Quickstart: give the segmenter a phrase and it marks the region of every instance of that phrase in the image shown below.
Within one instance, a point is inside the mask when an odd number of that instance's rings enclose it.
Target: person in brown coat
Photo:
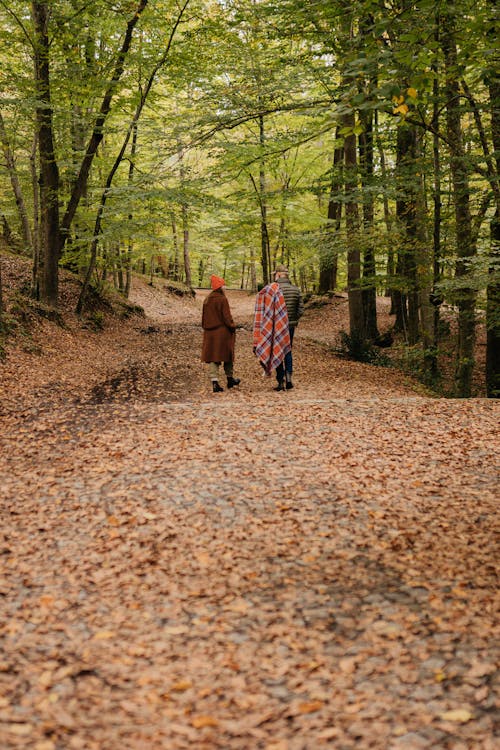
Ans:
[[[240,379],[233,377],[233,369],[235,342],[235,332],[236,328],[231,314],[228,300],[224,292],[225,280],[212,274],[211,279],[211,287],[213,291],[208,295],[203,304],[202,318],[203,338],[201,358],[203,362],[208,363],[213,392],[220,392],[224,390],[219,383],[219,367],[222,361],[227,380],[227,387],[232,388],[240,383]]]

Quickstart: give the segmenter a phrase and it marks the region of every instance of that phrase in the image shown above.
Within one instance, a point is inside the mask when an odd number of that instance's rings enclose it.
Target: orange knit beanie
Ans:
[[[213,290],[217,290],[225,285],[225,281],[222,278],[215,275],[210,276],[211,287]]]

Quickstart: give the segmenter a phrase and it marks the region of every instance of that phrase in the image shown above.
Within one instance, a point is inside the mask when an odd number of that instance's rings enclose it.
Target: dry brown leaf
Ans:
[[[191,721],[192,726],[197,729],[209,727],[217,727],[219,724],[218,720],[214,717],[209,715],[200,715],[192,718]]]
[[[315,712],[320,710],[325,704],[321,701],[310,701],[306,702],[303,702],[298,705],[298,712],[301,714],[307,714]]]

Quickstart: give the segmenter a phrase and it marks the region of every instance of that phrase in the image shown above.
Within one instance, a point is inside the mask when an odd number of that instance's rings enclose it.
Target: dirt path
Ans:
[[[134,298],[149,308],[150,319],[131,323],[125,339],[118,328],[80,342],[79,356],[53,340],[52,370],[20,368],[29,354],[14,355],[4,368],[4,383],[11,387],[16,367],[20,395],[6,395],[0,437],[2,531],[0,535],[0,747],[36,750],[369,750],[493,750],[498,624],[495,531],[497,501],[498,404],[487,400],[448,401],[423,397],[395,372],[348,363],[333,357],[299,330],[296,345],[296,389],[277,394],[268,380],[260,378],[251,350],[249,330],[238,330],[237,364],[242,387],[211,395],[199,357],[199,300],[169,309],[155,292],[142,288]],[[236,320],[247,326],[253,302],[237,293],[230,298]]]

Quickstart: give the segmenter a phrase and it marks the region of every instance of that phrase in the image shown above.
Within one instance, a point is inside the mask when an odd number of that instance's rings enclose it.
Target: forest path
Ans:
[[[149,308],[150,319],[132,323],[125,340],[118,329],[98,335],[79,342],[78,356],[65,347],[72,366],[53,377],[61,346],[54,342],[52,373],[39,368],[31,396],[26,389],[33,372],[13,357],[5,370],[7,383],[18,361],[18,388],[25,395],[24,406],[8,395],[0,435],[0,494],[2,518],[0,593],[0,743],[3,748],[99,750],[318,750],[493,749],[498,619],[494,536],[498,497],[498,403],[484,400],[454,401],[421,397],[397,372],[340,361],[306,336],[307,318],[296,344],[297,388],[280,394],[258,373],[247,329],[238,331],[237,364],[241,387],[211,395],[200,359],[199,300],[164,310]],[[248,301],[230,297],[236,322],[248,324]]]

